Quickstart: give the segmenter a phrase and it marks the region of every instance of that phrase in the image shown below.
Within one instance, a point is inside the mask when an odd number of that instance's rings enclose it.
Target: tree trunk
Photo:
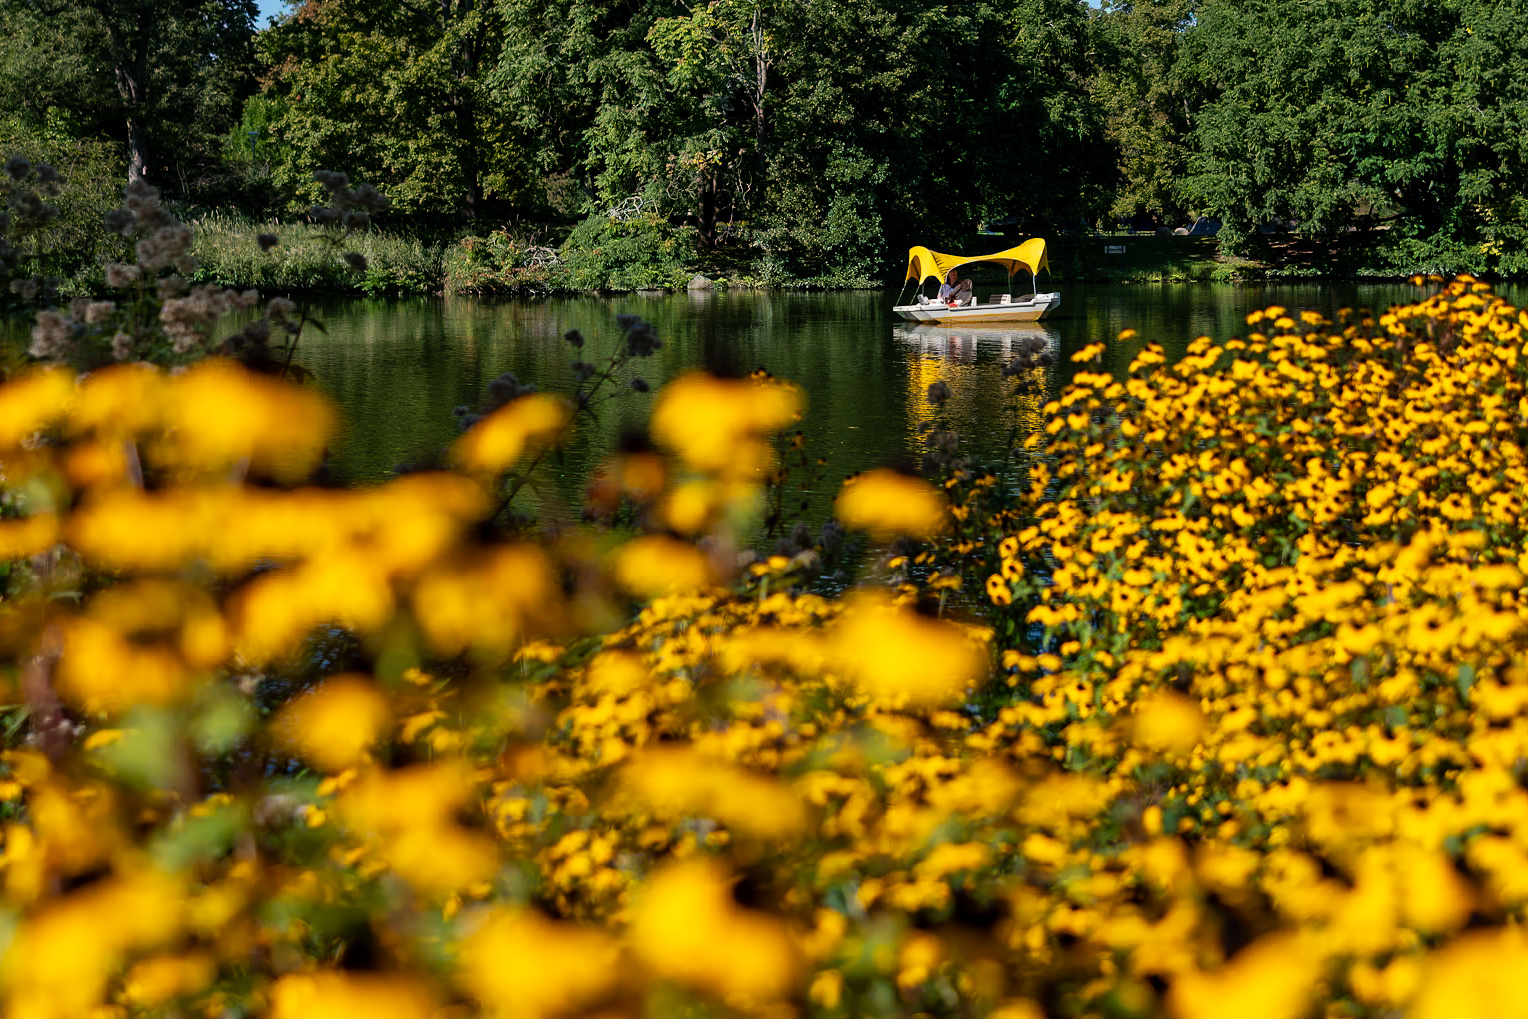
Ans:
[[[461,97],[456,105],[456,118],[458,134],[458,156],[464,184],[463,207],[466,219],[476,221],[482,213],[483,192],[480,168],[478,164],[476,148],[477,127],[475,110],[470,97]]]
[[[753,37],[755,70],[755,83],[753,99],[756,154],[761,174],[767,173],[766,128],[765,105],[768,74],[770,63],[761,13],[762,3],[755,7],[750,29]]]
[[[708,171],[700,183],[698,198],[697,222],[699,235],[698,239],[702,248],[708,251],[714,250],[717,245],[716,227],[717,209],[717,181],[714,171]]]
[[[483,39],[483,31],[481,25],[463,38],[460,48],[453,58],[456,87],[453,103],[453,112],[456,125],[458,160],[463,179],[463,212],[468,221],[476,221],[482,214],[483,195],[482,174],[478,156],[479,127],[473,92]],[[472,16],[476,0],[458,0],[454,14],[458,19]],[[448,19],[452,13],[448,0],[442,0],[442,14]],[[445,23],[442,30],[449,31],[450,25]]]
[[[125,25],[122,19],[113,17],[114,11],[108,4],[96,4],[95,9],[100,15],[109,37],[118,92],[124,104],[129,159],[128,172],[129,181],[147,179],[149,172],[149,149],[145,128],[149,98],[148,61],[150,40],[156,36],[156,11],[153,4],[139,0],[132,14],[127,15]]]
[[[141,123],[141,118],[130,112],[126,122],[128,141],[128,176],[129,182],[136,180],[146,180],[148,176],[148,162],[149,158],[147,138]]]

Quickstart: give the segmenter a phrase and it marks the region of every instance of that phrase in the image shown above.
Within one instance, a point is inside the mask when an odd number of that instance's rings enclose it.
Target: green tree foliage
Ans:
[[[1457,268],[1524,270],[1528,190],[1528,41],[1521,32],[1528,4],[1517,0],[1205,0],[1178,66],[1196,101],[1188,191],[1205,209],[1222,217],[1233,245],[1268,219],[1291,218],[1310,231],[1337,231],[1352,225],[1389,227],[1385,247],[1393,264],[1406,269]]]
[[[0,112],[37,131],[46,123],[68,130],[75,138],[109,137],[123,146],[129,177],[148,177],[191,197],[216,188],[226,135],[236,125],[244,103],[256,84],[252,44],[256,6],[253,0],[0,0]]]
[[[1085,8],[1071,0],[1023,0],[1019,3],[917,3],[883,0],[806,4],[761,0],[725,0],[691,8],[676,3],[598,4],[582,0],[503,0],[507,32],[494,86],[517,123],[533,134],[547,179],[576,181],[586,210],[602,210],[639,195],[647,207],[694,223],[703,249],[722,241],[721,220],[736,226],[765,257],[799,274],[850,278],[886,263],[886,252],[913,237],[926,240],[966,236],[980,219],[1053,217],[1070,221],[1100,202],[1110,163],[1102,147],[1102,123],[1087,95],[1089,73]]]
[[[1180,185],[1186,170],[1190,124],[1187,99],[1174,71],[1183,34],[1190,27],[1201,0],[1106,0],[1094,25],[1099,66],[1092,93],[1107,124],[1107,137],[1117,154],[1119,177],[1111,214],[1125,219],[1143,213],[1171,222],[1181,221],[1187,214]]]
[[[338,164],[355,167],[355,176],[384,188],[402,213],[476,219],[488,208],[521,202],[528,178],[522,151],[483,82],[483,71],[500,47],[501,16],[484,0],[306,0],[260,37],[260,53],[270,69],[263,97],[276,164],[276,184],[305,202],[320,199],[312,170]]]
[[[772,176],[766,214],[771,244],[786,251],[791,262],[807,267],[851,260],[867,265],[914,240],[941,243],[967,238],[979,221],[1010,217],[1024,229],[1074,223],[1099,201],[1109,169],[1100,120],[1086,93],[1089,74],[1085,9],[1070,0],[1023,0],[1017,3],[888,3],[883,0],[853,0],[835,5],[790,6],[787,33],[796,45],[781,48],[781,95],[775,106],[779,148],[771,157]]]
[[[498,8],[505,20],[503,45],[489,81],[508,118],[530,138],[548,205],[560,212],[579,215],[639,193],[657,166],[651,127],[664,97],[663,76],[646,38],[659,19],[682,13],[678,3],[606,3],[578,0],[501,0]]]

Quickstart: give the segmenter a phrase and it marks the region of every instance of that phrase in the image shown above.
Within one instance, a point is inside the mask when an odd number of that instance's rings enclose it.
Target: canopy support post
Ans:
[[[900,292],[897,301],[898,305],[902,305],[903,299],[902,295],[906,290],[908,281],[904,281],[904,286]]]

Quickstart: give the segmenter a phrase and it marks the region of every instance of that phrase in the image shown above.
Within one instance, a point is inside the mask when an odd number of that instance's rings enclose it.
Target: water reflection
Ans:
[[[1040,410],[1054,384],[1055,367],[1062,348],[1062,333],[1055,327],[1039,323],[958,327],[912,324],[892,325],[892,337],[907,355],[909,376],[906,407],[914,447],[921,453],[923,432],[940,416],[960,434],[965,451],[989,462],[1003,458],[1016,443],[1022,443],[1040,428]],[[928,386],[942,380],[952,393],[944,408],[934,408],[927,399]],[[1005,373],[1004,368],[1017,358],[1031,366]],[[1050,355],[1035,363],[1039,351]]]
[[[383,479],[401,462],[423,458],[446,447],[457,436],[453,407],[480,404],[490,381],[506,370],[548,392],[571,392],[574,383],[571,360],[608,358],[621,340],[616,315],[635,312],[653,322],[665,345],[639,372],[653,390],[695,367],[736,376],[761,368],[803,387],[809,406],[802,424],[812,456],[829,460],[812,512],[820,520],[844,474],[918,456],[932,411],[925,398],[929,383],[943,380],[953,393],[945,412],[969,449],[988,457],[1001,451],[1011,434],[1023,439],[1039,424],[1039,408],[1081,369],[1069,356],[1088,343],[1105,343],[1102,370],[1120,377],[1145,342],[1159,342],[1174,361],[1196,335],[1222,340],[1245,333],[1248,312],[1275,304],[1333,315],[1341,308],[1381,308],[1417,298],[1416,287],[1396,284],[1062,286],[1062,306],[1043,323],[962,327],[905,324],[892,314],[893,292],[801,293],[730,291],[505,301],[441,298],[322,301],[317,310],[329,331],[305,335],[299,359],[340,407],[346,429],[334,448],[334,471],[345,480]],[[552,469],[552,483],[573,503],[590,468],[616,446],[623,434],[645,427],[653,397],[629,391],[592,421],[581,422],[574,442]],[[1054,363],[1024,374],[1025,390],[1016,401],[1002,369],[1022,342],[1042,336]],[[14,321],[0,328],[8,345],[25,346],[26,326]],[[577,353],[562,340],[567,329],[579,329],[589,344]],[[1500,286],[1497,293],[1521,306],[1528,296],[1522,286]],[[1125,328],[1138,334],[1126,343],[1117,339]]]
[[[1059,357],[1061,334],[1054,327],[1039,323],[957,328],[937,325],[897,324],[892,327],[892,336],[908,350],[920,356],[940,358],[966,363],[974,363],[979,349],[985,354],[992,354],[1006,361],[1013,356],[1023,340],[1032,338],[1042,340],[1055,358]]]

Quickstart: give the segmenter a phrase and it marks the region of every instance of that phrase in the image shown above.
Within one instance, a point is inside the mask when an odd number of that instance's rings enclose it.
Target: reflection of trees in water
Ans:
[[[335,469],[342,479],[363,481],[384,479],[400,461],[416,461],[456,439],[456,405],[480,406],[490,382],[506,371],[546,392],[572,392],[574,353],[562,337],[577,328],[588,343],[579,356],[592,363],[607,358],[622,338],[614,318],[626,312],[653,322],[663,347],[637,370],[654,393],[665,383],[697,367],[743,376],[760,367],[805,389],[809,408],[802,423],[812,455],[828,458],[821,506],[813,509],[814,520],[827,514],[839,478],[887,462],[905,452],[904,359],[888,338],[887,303],[878,292],[795,294],[719,291],[708,295],[670,294],[513,301],[425,298],[331,302],[318,310],[329,332],[306,337],[298,358],[318,375],[318,385],[340,404],[346,428],[334,451]],[[645,426],[653,397],[635,392],[602,409],[597,420],[581,421],[570,445],[550,468],[548,481],[571,505],[593,467],[616,448],[622,435]]]

